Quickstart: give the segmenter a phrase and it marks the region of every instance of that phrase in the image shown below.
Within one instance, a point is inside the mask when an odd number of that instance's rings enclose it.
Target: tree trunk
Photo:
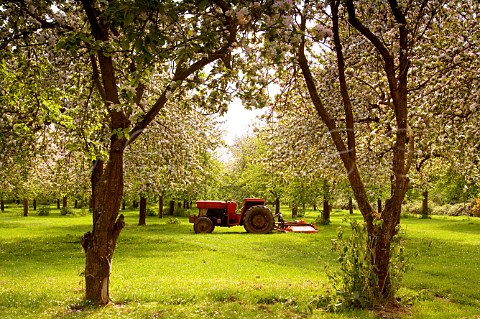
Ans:
[[[349,213],[352,214],[353,214],[353,200],[351,196],[349,199],[348,208],[349,206]]]
[[[426,190],[423,192],[422,209],[422,216],[424,217],[428,216],[429,213],[428,208],[428,190]]]
[[[382,211],[382,201],[380,197],[379,199],[378,197],[377,202],[378,213],[381,213]]]
[[[24,198],[23,201],[23,216],[26,217],[29,215],[29,205],[28,198]]]
[[[82,245],[84,249],[86,258],[85,273],[85,280],[86,300],[99,305],[106,305],[109,301],[109,281],[114,251],[121,231],[125,224],[123,215],[118,216],[122,199],[123,191],[123,156],[126,143],[125,139],[117,139],[115,134],[111,139],[109,159],[104,170],[102,160],[98,159],[94,161],[94,165],[91,178],[92,184],[93,227],[91,232],[85,233],[82,238]]]
[[[296,218],[298,214],[298,206],[296,204],[292,204],[292,218]]]
[[[0,199],[0,208],[1,212],[4,212],[5,208],[4,203],[4,199],[2,199],[4,198]]]
[[[277,216],[280,212],[280,199],[281,198],[277,197],[275,199],[275,213]]]
[[[175,201],[171,200],[169,203],[169,215],[172,216],[174,215],[175,205]]]
[[[67,196],[63,196],[62,201],[62,205],[65,209],[68,205]]]
[[[57,198],[57,209],[60,209],[60,199]]]
[[[125,210],[126,208],[126,204],[125,200],[122,200],[122,210]]]
[[[147,205],[147,201],[145,197],[141,196],[140,199],[139,222],[138,226],[146,225],[146,215]]]
[[[36,211],[37,205],[36,199],[34,199],[32,205],[33,203],[33,210]]]
[[[159,195],[158,208],[158,216],[159,218],[163,218],[163,196],[161,195]]]
[[[330,223],[330,219],[331,207],[329,204],[329,203],[328,199],[324,199],[323,202],[322,223],[323,222],[324,224],[328,224]]]
[[[77,209],[78,207],[78,200],[76,199],[75,198],[74,207],[75,208]]]

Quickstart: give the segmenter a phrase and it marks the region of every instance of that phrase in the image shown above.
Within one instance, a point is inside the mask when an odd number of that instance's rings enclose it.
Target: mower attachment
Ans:
[[[313,224],[308,224],[303,220],[296,220],[292,222],[276,222],[275,224],[275,228],[277,231],[284,232],[311,233],[318,233],[318,231],[315,225]]]

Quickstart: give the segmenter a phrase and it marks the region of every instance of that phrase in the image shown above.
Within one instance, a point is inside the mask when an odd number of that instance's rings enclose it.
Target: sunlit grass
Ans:
[[[342,222],[345,212],[335,210],[332,214],[332,224],[320,227],[319,234],[292,234],[274,233],[266,235],[247,234],[242,227],[216,228],[213,234],[196,235],[186,218],[179,218],[181,225],[167,225],[168,218],[148,217],[146,226],[138,226],[138,212],[125,212],[127,224],[120,237],[114,259],[110,285],[112,304],[103,308],[88,307],[83,300],[84,291],[82,274],[84,258],[79,241],[80,236],[91,228],[91,216],[61,216],[56,209],[48,216],[21,217],[20,209],[10,209],[0,215],[0,318],[296,318],[374,318],[375,314],[369,310],[340,314],[329,314],[315,307],[317,298],[325,293],[325,267],[336,267],[336,257],[330,249],[330,242],[341,224],[346,230],[349,224]],[[460,217],[454,218],[434,218],[430,219],[407,218],[401,221],[406,232],[408,253],[412,258],[413,268],[406,274],[401,294],[414,296],[415,301],[408,313],[398,314],[406,318],[475,318],[480,315],[480,293],[474,283],[480,282],[479,268],[480,224],[478,219]],[[305,219],[313,221],[318,213],[309,211]],[[354,218],[361,218],[357,211]],[[418,250],[419,256],[413,257]]]

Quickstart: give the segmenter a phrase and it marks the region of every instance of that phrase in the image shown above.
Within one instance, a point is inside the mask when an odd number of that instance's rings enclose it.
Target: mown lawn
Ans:
[[[21,217],[20,209],[10,208],[4,213],[0,213],[0,318],[373,318],[390,315],[366,310],[339,314],[331,314],[315,307],[320,296],[325,293],[325,267],[336,267],[336,256],[330,249],[330,240],[335,237],[338,226],[348,229],[348,224],[343,222],[344,211],[333,211],[331,225],[321,227],[318,234],[284,234],[254,235],[245,233],[243,227],[216,228],[213,234],[196,235],[186,218],[179,218],[182,224],[167,224],[168,218],[148,217],[146,226],[138,227],[138,212],[126,211],[127,225],[121,235],[115,254],[110,284],[112,303],[104,308],[89,307],[83,301],[84,287],[82,275],[84,258],[79,241],[80,236],[91,228],[91,216],[62,216],[54,209],[50,216],[37,216]],[[406,275],[401,293],[406,301],[410,295],[414,305],[395,315],[400,318],[480,318],[480,220],[467,217],[422,219],[411,217],[402,219],[403,229],[406,233],[406,243],[413,267]],[[314,219],[317,214],[310,211],[306,219]]]

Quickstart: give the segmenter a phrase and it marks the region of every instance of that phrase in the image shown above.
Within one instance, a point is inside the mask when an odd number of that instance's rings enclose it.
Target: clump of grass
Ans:
[[[41,206],[43,207],[40,207],[37,213],[38,216],[49,216],[50,214],[50,207],[46,206]]]
[[[63,216],[69,216],[67,215],[71,216],[75,215],[75,212],[73,208],[69,207],[62,207],[60,210],[60,214]]]
[[[174,217],[169,217],[169,218],[166,223],[169,224],[175,225],[177,224],[181,224],[181,222],[178,218]]]

